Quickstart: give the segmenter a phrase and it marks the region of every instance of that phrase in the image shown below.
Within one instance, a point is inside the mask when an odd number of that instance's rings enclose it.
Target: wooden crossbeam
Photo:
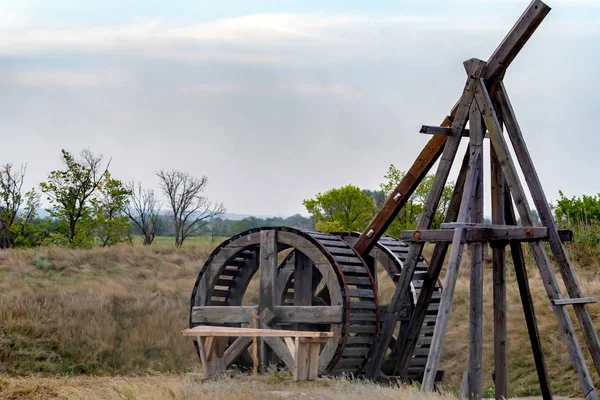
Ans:
[[[452,132],[451,127],[438,126],[422,125],[421,129],[419,133],[425,134],[445,136],[449,136]],[[470,130],[465,128],[462,132],[462,137],[470,137]],[[484,134],[484,138],[489,138],[489,135],[486,131]]]
[[[529,227],[525,228],[516,226],[512,227],[482,228],[468,228],[465,226],[455,228],[458,229],[465,229],[464,243],[503,241],[513,240],[522,241],[531,241],[548,240],[548,229],[541,227]],[[438,229],[436,230],[406,230],[401,232],[401,240],[407,242],[425,243],[426,242],[451,242],[453,239],[453,229]]]
[[[597,298],[591,297],[586,297],[584,298],[573,298],[559,299],[555,299],[551,300],[551,304],[558,306],[566,305],[583,304],[595,303],[597,302]]]
[[[182,330],[181,333],[183,336],[202,337],[243,337],[294,337],[317,338],[338,338],[342,336],[336,332],[302,331],[284,330],[270,329],[244,328],[231,327],[211,326],[200,325],[195,327]]]
[[[271,323],[304,323],[327,324],[341,323],[343,319],[343,313],[342,306],[276,306],[270,309],[274,317]],[[196,306],[192,308],[192,322],[201,324],[208,323],[250,323],[252,313],[257,311],[259,307],[253,306]]]

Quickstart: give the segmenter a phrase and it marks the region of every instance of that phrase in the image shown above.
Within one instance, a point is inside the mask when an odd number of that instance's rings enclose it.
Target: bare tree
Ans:
[[[210,219],[225,212],[225,209],[222,203],[214,204],[201,195],[208,183],[208,179],[205,175],[199,178],[194,177],[187,173],[175,170],[167,171],[161,170],[156,173],[160,180],[160,185],[171,206],[171,217],[173,222],[175,233],[175,246],[180,247],[186,238],[197,235],[203,232]]]
[[[15,221],[24,199],[22,191],[23,183],[26,170],[26,166],[22,166],[18,169],[13,168],[12,164],[8,163],[0,168],[0,248],[7,248],[13,246],[13,241],[10,233],[10,229]]]
[[[133,222],[141,231],[144,237],[143,241],[143,245],[151,245],[154,240],[158,223],[159,213],[162,206],[159,202],[152,189],[143,189],[140,180],[137,184],[132,181],[126,186],[131,192],[131,204],[126,208],[125,212]]]

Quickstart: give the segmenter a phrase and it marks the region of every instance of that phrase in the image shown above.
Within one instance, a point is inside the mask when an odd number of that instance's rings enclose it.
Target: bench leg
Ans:
[[[229,337],[197,337],[200,351],[200,356],[204,371],[205,377],[207,379],[214,379],[223,375],[226,370],[225,366],[224,353],[226,349]]]
[[[294,372],[294,381],[312,381],[316,379],[318,374],[320,347],[323,342],[320,338],[307,338],[297,337],[295,340],[295,354],[296,368]]]

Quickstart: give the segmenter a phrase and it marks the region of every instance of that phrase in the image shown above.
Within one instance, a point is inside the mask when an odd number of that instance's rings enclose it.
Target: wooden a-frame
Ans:
[[[449,317],[464,244],[471,246],[470,324],[468,386],[469,398],[481,399],[483,273],[482,243],[490,241],[493,251],[493,284],[495,383],[496,398],[506,398],[508,394],[506,336],[505,246],[509,243],[543,398],[552,398],[525,267],[521,242],[528,242],[550,301],[584,398],[598,399],[567,308],[573,306],[596,369],[600,374],[600,343],[586,304],[596,300],[584,297],[569,261],[558,230],[502,80],[508,66],[551,9],[541,1],[534,0],[487,62],[473,58],[464,63],[468,77],[461,97],[450,114],[439,127],[423,127],[420,131],[434,135],[378,215],[353,246],[361,255],[369,252],[432,166],[439,160],[436,174],[416,230],[402,232],[402,239],[411,243],[402,273],[398,277],[396,288],[382,323],[380,334],[365,371],[366,377],[374,379],[378,377],[398,319],[398,310],[403,301],[425,242],[436,242],[431,261],[409,326],[402,339],[396,341],[393,353],[396,357],[395,375],[405,379],[409,363],[449,245],[452,244],[440,305],[422,385],[423,390],[432,390]],[[469,136],[469,147],[441,230],[429,230],[461,140],[465,136]],[[492,224],[482,225],[483,205],[483,144],[486,131],[489,138],[491,166]],[[505,127],[543,226],[535,227],[525,191],[503,133]],[[542,241],[548,241],[568,293],[568,298],[563,298]],[[513,202],[522,225],[517,227]],[[464,130],[468,120],[470,130]]]

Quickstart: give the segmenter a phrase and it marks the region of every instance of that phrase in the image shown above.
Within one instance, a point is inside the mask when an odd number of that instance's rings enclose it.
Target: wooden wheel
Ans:
[[[403,242],[391,237],[383,236],[374,247],[366,261],[376,283],[378,279],[377,263],[382,266],[388,278],[393,280],[395,275],[402,271],[409,246]],[[420,337],[413,354],[408,371],[408,378],[414,380],[421,380],[424,372],[430,348],[432,336],[441,298],[442,285],[438,279],[426,317],[421,328]],[[428,265],[422,256],[417,263],[410,287],[411,294],[408,298],[409,302],[403,305],[399,313],[400,317],[397,328],[400,337],[407,328],[414,310]],[[387,375],[392,375],[397,357],[394,351],[398,335],[394,335],[382,367],[382,372]],[[335,234],[352,246],[361,234],[358,232],[344,232]],[[386,312],[389,299],[381,299],[381,313]]]
[[[319,372],[328,374],[349,373],[358,374],[368,357],[379,327],[379,315],[374,280],[364,262],[347,243],[335,236],[311,231],[282,227],[253,229],[230,238],[215,249],[204,265],[197,279],[191,296],[190,325],[251,326],[253,312],[257,315],[260,327],[335,332],[341,334],[339,339],[330,339],[322,346],[319,358]],[[276,337],[262,338],[266,345],[260,361],[263,365],[282,362],[292,371],[296,364],[283,339]],[[253,365],[246,351],[253,339],[240,337],[230,340],[225,353],[225,364]],[[259,285],[258,296],[253,296],[248,289],[252,282]]]

